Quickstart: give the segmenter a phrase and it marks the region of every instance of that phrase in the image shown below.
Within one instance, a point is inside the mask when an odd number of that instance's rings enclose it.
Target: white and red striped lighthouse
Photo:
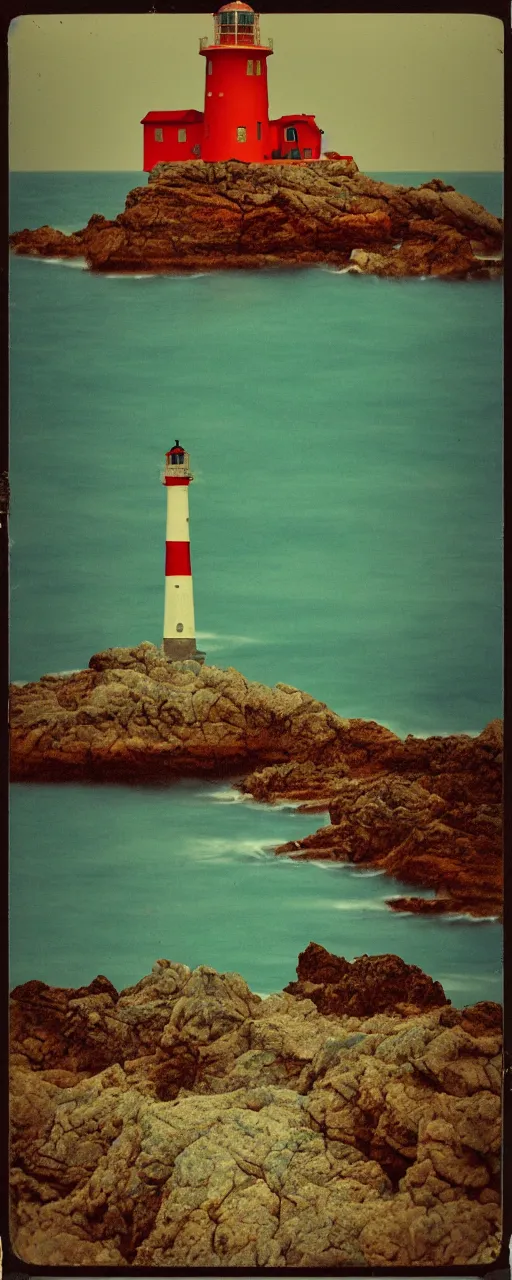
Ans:
[[[189,455],[176,439],[175,445],[165,455],[166,465],[161,479],[167,490],[167,513],[165,569],[165,595],[163,647],[165,656],[172,661],[192,659],[203,663],[205,656],[196,649],[192,575],[190,553],[188,486],[193,478],[190,468]]]

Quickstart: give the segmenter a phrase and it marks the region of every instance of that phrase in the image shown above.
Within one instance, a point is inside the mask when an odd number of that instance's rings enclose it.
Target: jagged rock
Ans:
[[[434,981],[415,966],[407,964],[397,956],[362,956],[351,962],[330,953],[318,944],[310,943],[304,952],[300,954],[297,971],[298,980],[286,986],[286,992],[312,1000],[322,1013],[343,1014],[359,1016],[391,1012],[406,1007],[415,1012],[449,1003],[440,983]]]
[[[92,656],[88,670],[64,677],[43,677],[39,682],[11,688],[11,765],[13,778],[142,777],[234,772],[243,765],[288,760],[318,760],[327,766],[345,755],[357,759],[364,736],[360,722],[344,720],[310,695],[282,684],[272,688],[246,679],[231,667],[226,670],[190,663],[169,663],[155,646],[146,642],[133,649],[114,649]],[[400,741],[389,731],[375,725],[376,740],[389,746]]]
[[[367,1003],[368,1014],[323,1014],[312,1001],[284,993],[262,1000],[237,976],[160,960],[149,976],[118,994],[101,979],[75,992],[29,982],[13,992],[11,1143],[14,1250],[22,1261],[45,1266],[288,1267],[485,1265],[496,1260],[500,1238],[499,1175],[501,1086],[499,1007],[489,1003],[458,1011],[442,1001],[415,1013],[409,1003],[379,1013]],[[299,960],[299,974],[345,980],[347,962],[311,944]],[[417,991],[439,987],[413,967],[403,966]],[[91,1053],[101,1041],[102,1070],[84,1057],[84,1016]],[[380,968],[389,972],[397,957],[378,957]],[[119,1027],[131,1029],[123,1059]],[[188,1062],[181,1084],[177,1064]],[[42,1059],[35,1042],[47,1046]]]
[[[275,852],[297,858],[343,861],[376,867],[396,879],[435,890],[435,899],[401,895],[387,900],[391,909],[426,914],[461,913],[476,916],[500,916],[502,900],[503,857],[500,801],[502,784],[501,737],[498,721],[476,738],[414,739],[384,745],[367,761],[354,768],[355,757],[348,757],[352,777],[334,767],[325,775],[323,791],[332,793],[329,805],[330,824],[310,836],[279,846]],[[285,772],[275,776],[268,769],[264,775],[257,773],[245,779],[244,789],[250,792],[254,781],[256,797],[263,788],[267,799],[273,795],[282,800],[289,780]],[[293,777],[290,773],[290,796],[296,795]],[[309,793],[313,797],[318,793],[313,785]]]
[[[13,779],[154,779],[189,775],[232,776],[252,769],[238,784],[242,791],[266,802],[288,800],[311,812],[329,809],[331,823],[309,837],[279,847],[277,851],[295,858],[322,858],[379,866],[387,875],[435,890],[436,900],[408,896],[388,902],[392,908],[420,913],[453,911],[483,916],[499,915],[501,906],[502,848],[501,838],[502,722],[494,720],[476,739],[465,735],[402,740],[377,722],[341,718],[311,696],[280,682],[273,688],[246,679],[233,668],[222,670],[193,662],[169,663],[157,647],[147,642],[133,648],[114,648],[92,656],[88,669],[69,676],[47,676],[32,684],[11,687],[11,770]]]
[[[158,164],[149,176],[148,185],[129,191],[124,210],[114,221],[94,214],[85,228],[68,237],[47,227],[16,232],[9,239],[15,253],[35,256],[84,257],[93,270],[171,272],[310,266],[324,263],[358,272],[392,276],[427,275],[456,278],[499,275],[502,265],[494,259],[483,260],[473,256],[473,240],[492,256],[501,249],[502,223],[480,205],[436,179],[417,188],[386,184],[360,174],[355,163],[336,156],[317,162],[293,165],[246,164],[236,161],[209,163],[198,161]]]

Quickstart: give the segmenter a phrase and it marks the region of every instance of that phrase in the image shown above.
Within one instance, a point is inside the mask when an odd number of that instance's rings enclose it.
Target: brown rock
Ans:
[[[47,227],[14,233],[9,242],[16,253],[49,256],[84,256],[92,270],[172,272],[314,266],[323,263],[381,275],[436,275],[455,278],[499,273],[500,263],[474,258],[471,241],[484,242],[489,253],[500,249],[502,234],[500,221],[474,202],[435,179],[417,189],[377,182],[358,172],[357,165],[334,154],[318,162],[293,165],[244,164],[238,161],[207,164],[201,161],[157,165],[146,184],[129,192],[124,211],[113,221],[94,214],[85,228],[68,237]],[[404,241],[398,249],[393,248],[396,240]]]
[[[310,943],[304,952],[300,954],[297,970],[298,981],[289,984],[286,990],[294,995],[311,999],[322,1013],[345,1014],[360,1017],[377,1013],[394,1012],[406,1007],[410,1012],[450,1004],[440,983],[434,981],[414,965],[408,965],[396,955],[372,956],[364,955],[351,962],[330,953],[316,943]]]
[[[396,879],[435,890],[433,900],[404,895],[387,900],[390,908],[422,914],[460,913],[483,917],[501,915],[503,866],[501,819],[502,762],[500,722],[494,722],[476,738],[465,736],[375,743],[365,757],[344,747],[344,760],[350,769],[351,777],[333,767],[325,778],[324,792],[331,789],[330,824],[304,839],[277,847],[276,853],[293,857],[336,860],[375,866]],[[267,799],[272,797],[274,786],[280,799],[285,795],[288,779],[283,773],[277,780],[267,779]],[[245,788],[251,791],[252,777],[245,779]],[[259,774],[252,775],[258,788]],[[295,795],[290,774],[291,796]],[[312,784],[309,794],[317,794]]]
[[[331,822],[309,837],[279,847],[276,852],[298,858],[323,858],[377,866],[388,875],[435,890],[435,900],[403,896],[388,905],[417,912],[462,912],[478,916],[496,916],[501,910],[502,852],[501,821],[502,723],[494,720],[476,739],[465,735],[403,740],[376,722],[340,718],[311,696],[282,683],[271,688],[246,679],[232,668],[223,670],[194,663],[169,663],[155,646],[145,642],[134,648],[116,648],[92,656],[88,669],[69,676],[45,676],[38,682],[11,688],[11,768],[13,779],[149,779],[206,774],[217,776],[246,772],[239,789],[267,802],[289,800],[312,812],[329,810]]]
[[[461,1012],[436,1001],[435,983],[393,956],[377,958],[392,1004],[405,985],[425,1001],[421,1013],[404,1006],[368,1015],[321,1013],[312,1001],[284,993],[259,1000],[239,976],[158,960],[151,975],[112,998],[111,1010],[129,1026],[138,1056],[76,1074],[62,1068],[62,1057],[78,1059],[83,1051],[83,1024],[72,1012],[85,1001],[110,996],[105,980],[74,992],[29,982],[15,992],[11,1117],[12,1240],[17,1257],[37,1266],[88,1266],[296,1268],[483,1265],[494,1262],[499,1251],[500,1059],[499,1007],[483,1004]],[[357,973],[366,1008],[374,991],[375,958],[365,957],[351,965],[311,944],[299,959],[301,983],[320,978],[334,988]],[[54,1046],[45,1067],[17,1053],[25,1039],[42,1037]]]

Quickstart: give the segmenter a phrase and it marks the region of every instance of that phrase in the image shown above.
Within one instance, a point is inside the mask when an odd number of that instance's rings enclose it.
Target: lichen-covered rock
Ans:
[[[350,750],[349,724],[306,693],[284,686],[269,687],[247,680],[231,667],[226,670],[190,663],[169,663],[155,646],[145,642],[134,649],[116,649],[92,656],[89,670],[62,677],[44,677],[38,682],[11,689],[11,762],[13,778],[168,776],[179,774],[234,771],[243,764],[309,757],[329,762],[340,756],[344,745]]]
[[[499,1006],[486,1004],[458,1012],[442,1000],[420,1011],[388,999],[387,1012],[324,1014],[310,1000],[283,993],[263,1000],[252,994],[241,976],[160,960],[149,976],[119,994],[102,978],[75,992],[29,982],[13,993],[11,1138],[13,1247],[22,1261],[45,1266],[247,1267],[436,1266],[491,1264],[498,1256],[500,1237],[499,1175],[501,1091]],[[348,963],[310,944],[298,967],[330,978]]]
[[[502,265],[494,259],[503,239],[500,219],[438,179],[414,188],[380,182],[361,174],[354,162],[332,157],[319,162],[284,164],[191,161],[157,164],[146,185],[128,193],[124,211],[111,221],[95,213],[85,228],[66,236],[47,227],[16,232],[9,238],[15,253],[35,256],[84,257],[93,270],[171,272],[310,266],[326,263],[355,272],[390,276],[427,275],[457,278],[499,275]],[[474,256],[473,242],[490,257]]]

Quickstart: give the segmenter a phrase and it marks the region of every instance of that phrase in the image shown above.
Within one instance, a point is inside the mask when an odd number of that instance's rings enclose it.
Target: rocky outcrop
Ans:
[[[317,944],[311,942],[304,953],[300,953],[297,971],[298,980],[288,985],[285,990],[294,995],[313,1000],[320,1012],[339,1015],[369,1016],[375,1013],[388,1013],[407,1010],[417,1011],[447,1004],[447,1000],[441,984],[434,981],[414,965],[409,965],[395,955],[373,956],[364,955],[351,963],[341,957],[333,955]]]
[[[134,649],[114,649],[92,656],[88,670],[65,676],[46,676],[37,682],[11,688],[11,762],[13,779],[119,778],[234,773],[257,762],[312,759],[327,764],[360,753],[360,722],[342,719],[310,695],[281,683],[272,688],[246,679],[232,667],[224,670],[190,661],[169,663],[157,647],[145,642]],[[387,729],[374,725],[375,742],[388,745],[399,740]]]
[[[360,173],[353,161],[326,159],[321,162],[282,164],[179,162],[156,165],[147,184],[128,193],[124,211],[111,221],[95,213],[84,228],[68,236],[47,226],[15,232],[9,240],[15,253],[44,257],[83,258],[94,271],[176,272],[313,266],[323,264],[357,273],[393,276],[436,276],[446,278],[488,278],[501,274],[502,221],[437,178],[416,188],[379,182]]]
[[[239,784],[243,791],[265,801],[300,801],[302,810],[328,808],[331,822],[314,834],[278,847],[276,852],[294,858],[341,861],[376,868],[401,881],[435,891],[433,899],[403,895],[387,900],[392,909],[427,914],[465,914],[477,917],[500,917],[502,906],[503,849],[501,815],[502,765],[502,722],[494,722],[477,737],[415,738],[362,748],[340,766],[281,765],[259,770]]]
[[[11,1140],[13,1248],[22,1261],[41,1266],[242,1267],[297,1268],[482,1265],[495,1261],[500,1250],[500,1006],[486,1004],[457,1012],[444,998],[441,988],[412,967],[408,1004],[397,1002],[389,989],[387,1012],[323,1013],[312,1000],[285,993],[260,1000],[239,976],[160,960],[149,976],[118,994],[104,977],[79,990],[58,990],[33,981],[13,991]],[[302,971],[316,976],[316,989],[349,964],[310,944],[301,958]],[[397,957],[378,957],[385,972],[396,972]]]
[[[494,721],[477,737],[460,736],[402,740],[376,722],[341,718],[311,696],[282,683],[272,688],[247,680],[233,668],[223,670],[193,662],[169,663],[157,647],[145,642],[133,649],[110,649],[91,658],[88,670],[65,676],[47,676],[34,683],[11,687],[11,772],[14,780],[151,780],[187,776],[245,776],[238,784],[241,791],[267,803],[288,800],[306,811],[329,811],[330,824],[309,837],[279,847],[277,852],[295,858],[331,859],[375,867],[404,882],[433,889],[435,900],[411,897],[389,900],[392,908],[420,912],[461,912],[477,916],[500,915],[502,868],[501,810],[502,722]]]

